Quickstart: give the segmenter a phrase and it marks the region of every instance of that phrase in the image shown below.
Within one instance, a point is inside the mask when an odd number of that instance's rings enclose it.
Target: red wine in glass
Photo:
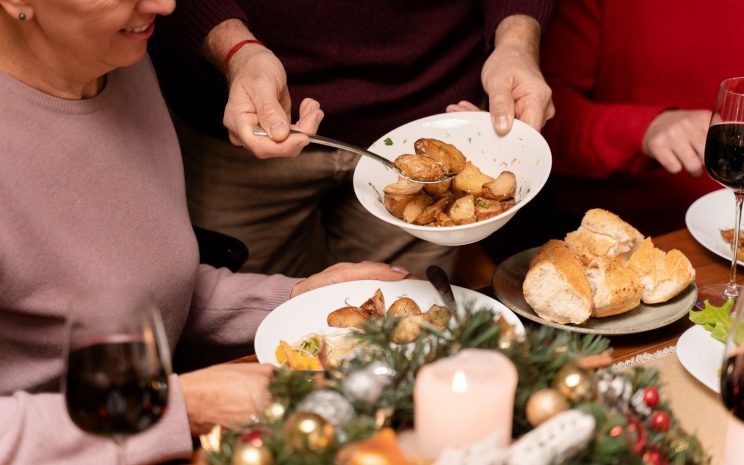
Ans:
[[[721,375],[721,397],[724,404],[729,411],[740,420],[744,421],[744,353],[738,353],[740,354],[727,356],[723,364]]]
[[[147,365],[147,348],[141,340],[113,340],[96,342],[70,352],[66,380],[66,399],[67,409],[72,420],[80,429],[93,434],[107,436],[125,436],[142,432],[157,422],[165,412],[168,396],[168,377],[163,369],[150,370],[142,368]]]
[[[712,179],[729,188],[736,190],[744,190],[744,123],[724,123],[711,126],[708,131],[705,150],[705,164],[707,172]]]
[[[67,326],[67,339],[65,348],[66,364],[64,391],[67,412],[74,424],[87,433],[110,438],[117,444],[118,464],[126,464],[123,443],[127,437],[144,431],[153,426],[165,413],[168,400],[170,356],[159,312],[150,299],[135,288],[112,285],[79,294],[72,304]]]

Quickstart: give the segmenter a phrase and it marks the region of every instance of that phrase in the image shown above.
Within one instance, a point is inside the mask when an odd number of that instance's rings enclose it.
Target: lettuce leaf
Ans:
[[[708,300],[704,300],[704,305],[702,310],[690,310],[689,317],[693,323],[701,325],[710,332],[713,338],[722,342],[726,343],[731,323],[731,317],[730,312],[735,301],[729,299],[723,306],[719,307],[710,304]]]

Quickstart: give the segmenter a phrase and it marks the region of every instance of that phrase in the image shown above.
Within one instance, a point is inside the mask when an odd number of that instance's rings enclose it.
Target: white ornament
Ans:
[[[651,409],[645,402],[643,395],[643,389],[639,389],[633,396],[631,400],[631,404],[636,412],[643,416],[647,416],[651,414]]]
[[[463,449],[445,449],[433,465],[553,465],[558,464],[573,456],[581,450],[590,442],[596,427],[594,417],[579,410],[573,409],[561,413],[551,418],[526,434],[507,448],[499,447],[500,434],[494,434],[481,441]]]

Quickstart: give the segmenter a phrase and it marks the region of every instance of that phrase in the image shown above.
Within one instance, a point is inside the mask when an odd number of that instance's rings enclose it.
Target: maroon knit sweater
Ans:
[[[239,0],[179,0],[175,14],[161,18],[151,51],[165,96],[174,111],[193,125],[212,136],[227,137],[221,123],[226,99],[224,82],[215,70],[193,59],[210,29],[222,20],[235,17],[245,20],[252,32],[278,56],[286,68],[295,120],[299,103],[307,96],[319,100],[326,115],[320,130],[323,134],[366,146],[388,131],[408,121],[444,111],[446,105],[463,99],[478,102],[484,98],[480,77],[482,64],[493,46],[494,30],[504,17],[519,13],[531,15],[544,24],[552,10],[554,0],[386,0],[368,1],[328,0],[297,0],[290,2]]]

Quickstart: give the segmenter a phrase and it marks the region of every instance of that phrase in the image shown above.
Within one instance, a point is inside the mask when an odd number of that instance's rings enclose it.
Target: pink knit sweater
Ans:
[[[82,289],[123,281],[152,294],[160,307],[171,349],[180,337],[234,345],[250,341],[263,316],[288,297],[295,280],[280,276],[237,274],[198,264],[198,251],[187,212],[180,154],[177,140],[148,58],[136,65],[110,73],[105,89],[96,97],[84,100],[63,100],[38,91],[0,72],[0,464],[115,464],[116,454],[112,442],[90,436],[77,429],[68,417],[58,385],[63,368],[62,351],[66,301]],[[153,428],[128,440],[126,447],[129,463],[151,463],[190,455],[191,443],[186,414],[178,380],[174,374],[168,413]]]

